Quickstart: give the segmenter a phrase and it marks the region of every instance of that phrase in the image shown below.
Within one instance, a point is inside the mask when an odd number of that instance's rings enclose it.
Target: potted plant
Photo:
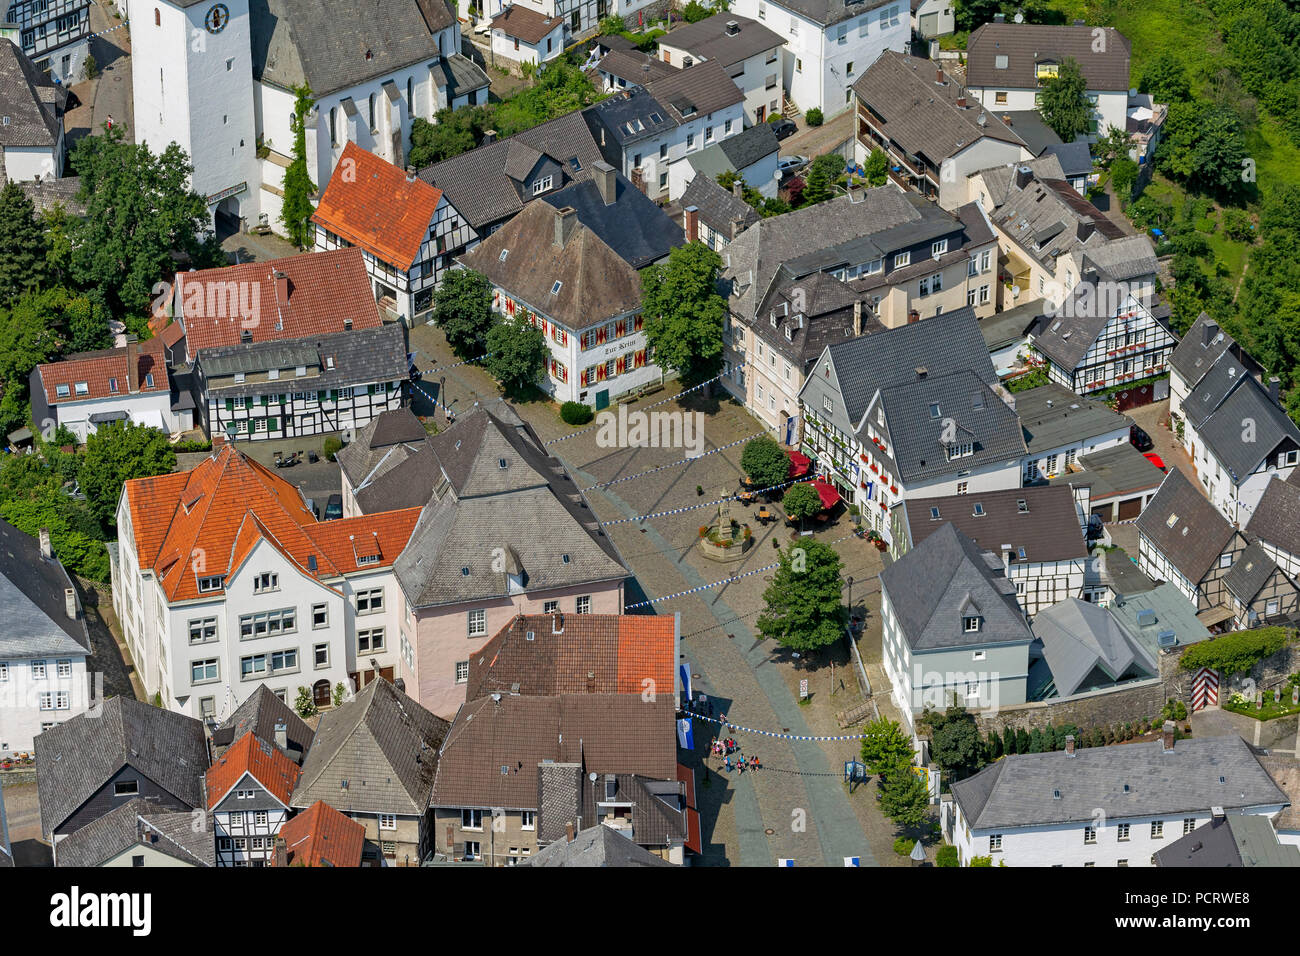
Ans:
[[[696,491],[698,496],[702,496],[704,492],[702,485],[697,485]]]
[[[709,530],[707,526],[701,526],[699,529],[699,537],[703,538],[707,536]]]

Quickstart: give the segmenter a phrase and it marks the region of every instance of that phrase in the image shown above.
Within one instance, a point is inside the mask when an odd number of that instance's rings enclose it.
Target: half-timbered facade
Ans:
[[[1225,602],[1233,612],[1234,628],[1238,630],[1279,622],[1292,618],[1300,608],[1300,591],[1296,584],[1259,543],[1252,543],[1243,550],[1231,569],[1224,577]]]
[[[289,800],[299,775],[299,767],[272,744],[248,732],[215,761],[206,776],[208,808],[212,813],[217,865],[224,867],[260,867],[270,865],[276,837],[289,815]]]
[[[447,269],[453,266],[453,253],[479,239],[477,234],[439,189],[418,178],[411,166],[405,171],[349,141],[313,216],[316,251],[360,245],[377,300],[390,316],[409,325],[424,318],[431,309],[433,291]]]
[[[402,384],[408,376],[403,331],[394,324],[375,329],[350,331],[313,340],[304,339],[203,350],[195,367],[196,404],[201,410],[204,428],[209,435],[222,434],[233,440],[261,440],[315,435],[332,432],[356,432],[384,411],[402,407]]]
[[[21,50],[33,60],[38,69],[67,86],[80,81],[90,39],[90,0],[13,0],[8,6],[6,20],[18,27]]]

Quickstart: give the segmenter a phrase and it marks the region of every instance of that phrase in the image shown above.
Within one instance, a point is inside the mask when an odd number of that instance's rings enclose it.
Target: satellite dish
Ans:
[[[596,782],[598,778],[598,774],[594,771],[589,773],[589,779],[592,783]]]
[[[1021,12],[1017,12],[1014,17],[1014,23],[1020,24],[1024,22],[1024,17]]]

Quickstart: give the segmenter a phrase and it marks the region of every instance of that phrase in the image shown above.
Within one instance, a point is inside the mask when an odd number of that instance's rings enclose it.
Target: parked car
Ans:
[[[773,130],[779,140],[784,140],[797,132],[798,127],[793,121],[783,117],[782,119],[772,124]]]
[[[343,515],[342,500],[341,494],[331,494],[327,502],[324,515],[325,520],[341,519]]]
[[[1132,424],[1130,430],[1130,442],[1140,451],[1146,452],[1153,447],[1153,442],[1149,435],[1141,428],[1136,424]]]
[[[790,175],[802,169],[807,166],[809,161],[807,157],[798,155],[783,157],[779,160],[779,170],[783,176]]]
[[[1160,456],[1154,453],[1149,452],[1143,455],[1151,463],[1162,471],[1166,471],[1167,469]]]

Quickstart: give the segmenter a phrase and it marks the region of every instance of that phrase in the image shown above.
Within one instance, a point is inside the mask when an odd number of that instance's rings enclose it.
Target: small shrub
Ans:
[[[308,687],[299,686],[294,704],[294,708],[300,717],[305,719],[316,715],[318,711],[314,703],[312,692]]]
[[[1252,242],[1255,234],[1252,221],[1250,215],[1243,210],[1233,209],[1226,209],[1223,215],[1223,229],[1226,236],[1230,239],[1241,242]]]
[[[946,845],[939,848],[936,854],[935,866],[940,867],[960,867],[960,862],[958,851],[956,847],[951,845]]]
[[[824,120],[822,109],[816,107],[812,107],[805,112],[805,121],[809,127],[818,127],[822,125]]]
[[[896,838],[893,844],[894,852],[900,856],[909,856],[911,852],[913,844],[912,840],[905,836],[901,836]]]
[[[992,856],[973,856],[969,862],[968,867],[992,867]]]
[[[83,80],[94,80],[99,74],[99,70],[97,62],[93,56],[88,53],[83,63]]]
[[[572,426],[580,426],[589,423],[594,417],[594,409],[582,402],[568,401],[562,404],[560,413],[563,421]]]
[[[327,461],[335,462],[337,453],[344,447],[342,442],[337,436],[330,436],[323,441],[323,454]]]
[[[708,535],[709,528],[706,526],[701,526],[699,529],[699,535],[702,539]]]

